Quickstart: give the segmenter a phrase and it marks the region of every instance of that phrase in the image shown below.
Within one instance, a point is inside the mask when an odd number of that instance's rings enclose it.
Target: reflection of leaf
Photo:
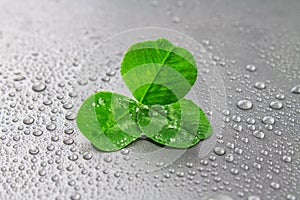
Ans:
[[[197,76],[197,67],[193,56],[190,52],[183,48],[175,46],[172,43],[165,39],[160,39],[153,41],[148,41],[137,43],[131,46],[126,53],[123,59],[121,67],[121,73],[126,84],[129,88],[136,99],[142,104],[149,105],[159,104],[163,105],[175,102],[186,95],[195,81]]]
[[[141,128],[145,135],[155,141],[161,144],[173,147],[180,148],[187,148],[192,146],[196,144],[201,140],[205,139],[211,135],[211,127],[209,122],[203,111],[196,105],[190,100],[182,99],[177,102],[167,105],[156,105],[149,107],[143,107],[138,114],[138,121]]]
[[[113,151],[118,150],[126,146],[137,138],[141,135],[140,129],[139,129],[135,120],[136,118],[136,109],[137,105],[135,101],[121,95],[109,92],[99,92],[92,95],[82,104],[78,113],[76,121],[77,125],[80,130],[92,143],[95,147],[101,150],[106,151]]]

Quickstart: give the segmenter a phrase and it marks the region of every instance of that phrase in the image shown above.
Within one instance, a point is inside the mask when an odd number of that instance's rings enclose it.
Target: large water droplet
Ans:
[[[44,83],[40,82],[35,82],[32,87],[32,89],[36,92],[41,92],[45,90],[46,89],[46,85]]]
[[[276,190],[280,189],[280,184],[276,182],[271,182],[270,186],[274,189]]]
[[[282,102],[275,100],[273,101],[271,101],[269,106],[274,109],[277,110],[279,110],[283,108],[283,106]]]
[[[252,108],[253,106],[252,102],[248,100],[241,100],[237,103],[237,107],[243,110],[248,110]]]
[[[89,152],[86,152],[83,156],[84,159],[86,160],[90,160],[93,156],[93,154]]]
[[[56,125],[55,123],[51,122],[47,124],[46,127],[47,130],[51,131],[55,130],[57,126]]]
[[[250,64],[246,66],[246,70],[250,72],[252,72],[256,71],[256,66],[252,64]]]
[[[76,117],[76,113],[74,112],[68,112],[65,117],[67,120],[74,120]]]
[[[13,80],[16,81],[20,81],[25,80],[25,77],[23,75],[19,74],[17,74],[14,78]]]
[[[265,135],[262,131],[257,130],[253,132],[253,134],[256,138],[261,139],[262,139],[266,136]]]
[[[292,160],[291,156],[284,155],[282,158],[283,161],[287,163],[290,163]]]
[[[29,116],[28,116],[24,118],[23,121],[24,124],[28,125],[32,124],[35,120],[33,117]]]
[[[300,85],[295,85],[297,86],[294,86],[291,90],[292,93],[296,94],[300,94]]]
[[[69,138],[65,138],[63,141],[64,144],[69,145],[73,144],[74,142],[74,140],[72,138],[68,137]]]
[[[275,121],[274,117],[270,116],[265,116],[264,118],[263,116],[262,122],[265,124],[274,124],[275,122]]]
[[[221,156],[225,154],[226,152],[226,150],[222,147],[215,147],[214,150],[215,154]]]
[[[233,162],[234,158],[233,154],[227,154],[225,157],[225,161],[229,162]]]
[[[29,149],[29,153],[32,155],[36,155],[40,152],[39,151],[38,147],[34,146]]]
[[[261,90],[266,88],[266,86],[264,82],[256,82],[254,86],[255,88]]]
[[[43,133],[43,131],[39,129],[37,131],[36,129],[33,133],[34,136],[38,136],[37,137],[42,135]]]

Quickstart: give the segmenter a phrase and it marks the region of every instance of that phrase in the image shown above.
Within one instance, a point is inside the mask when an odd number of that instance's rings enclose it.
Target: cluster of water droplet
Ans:
[[[155,154],[161,147],[146,140],[140,140],[121,151],[108,153],[98,151],[78,133],[75,123],[76,113],[82,101],[92,93],[102,89],[113,91],[124,87],[119,72],[119,67],[124,52],[119,49],[98,49],[99,53],[87,55],[99,41],[92,30],[77,36],[84,41],[78,44],[65,42],[60,48],[58,41],[44,41],[37,45],[33,39],[13,38],[14,43],[6,45],[9,51],[8,59],[1,58],[0,63],[1,102],[0,109],[1,122],[0,135],[0,184],[1,198],[14,196],[29,199],[96,199],[100,197],[121,198],[142,190],[158,198],[162,193],[175,200],[179,193],[190,199],[234,199],[238,198],[251,200],[268,199],[279,199],[296,200],[299,196],[299,141],[300,85],[291,81],[281,84],[281,72],[291,78],[300,77],[294,66],[283,56],[276,55],[276,48],[264,49],[253,46],[259,57],[269,68],[260,63],[244,63],[242,67],[236,59],[229,60],[213,54],[215,46],[224,46],[224,44],[214,44],[208,40],[202,40],[203,50],[188,44],[199,62],[200,74],[205,74],[216,82],[221,81],[216,79],[212,66],[220,68],[226,88],[227,103],[224,110],[217,108],[222,115],[223,121],[215,123],[223,129],[222,134],[213,134],[217,142],[206,156],[199,157],[199,150],[202,144],[188,150],[175,162],[170,163]],[[207,105],[211,100],[206,91],[210,90],[219,93],[220,88],[211,88],[205,85],[205,81],[201,80],[200,86],[196,86],[196,92],[208,115],[212,115],[211,108]],[[163,8],[171,21],[177,25],[185,21],[175,13],[187,4],[179,0],[174,7]],[[270,70],[278,80],[266,79],[266,68]],[[152,1],[151,6],[159,9],[161,1]],[[293,55],[299,55],[300,46],[297,44],[293,50]],[[103,60],[99,61],[98,56],[110,52]],[[88,63],[82,63],[85,57],[89,57]],[[42,45],[55,47],[48,50]],[[210,55],[210,60],[201,55]],[[41,38],[49,38],[44,35],[40,35]],[[86,68],[83,74],[82,67]]]

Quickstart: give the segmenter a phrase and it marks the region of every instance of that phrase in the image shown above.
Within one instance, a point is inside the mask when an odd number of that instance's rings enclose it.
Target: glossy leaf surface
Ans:
[[[192,54],[190,52],[183,48],[175,46],[167,40],[162,38],[154,41],[148,41],[137,43],[131,46],[127,51],[122,62],[121,69],[121,73],[124,81],[136,99],[141,103],[147,105],[161,104],[162,105],[173,103],[182,98],[187,94],[196,80],[197,76],[197,66]]]
[[[90,140],[95,147],[101,150],[106,151],[113,151],[118,150],[126,146],[132,142],[142,134],[136,122],[136,109],[137,105],[135,101],[129,98],[122,95],[110,92],[99,92],[92,95],[84,101],[78,112],[76,122],[78,127],[85,137]]]

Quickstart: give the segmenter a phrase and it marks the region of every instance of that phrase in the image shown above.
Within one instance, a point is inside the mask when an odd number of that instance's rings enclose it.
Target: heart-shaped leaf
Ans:
[[[80,130],[86,138],[90,140],[95,147],[101,150],[106,151],[113,151],[118,150],[126,146],[135,140],[140,137],[141,133],[136,121],[136,113],[137,103],[133,100],[129,98],[122,95],[110,92],[99,92],[92,95],[84,101],[78,112],[76,120],[77,125]]]
[[[198,106],[194,104],[191,100],[182,99],[177,102],[171,104],[165,105],[142,106],[139,111],[138,116],[138,122],[142,131],[146,136],[159,143],[165,145],[172,147],[181,148],[187,148],[192,146],[196,144],[200,141],[210,136],[212,131],[210,124],[205,114]]]
[[[197,76],[197,66],[192,54],[190,52],[183,48],[175,46],[167,40],[162,38],[154,41],[147,41],[134,44],[128,49],[123,59],[121,66],[121,73],[124,81],[136,99],[141,103],[147,105],[161,104],[162,105],[173,103],[184,97],[191,88],[196,80]]]

